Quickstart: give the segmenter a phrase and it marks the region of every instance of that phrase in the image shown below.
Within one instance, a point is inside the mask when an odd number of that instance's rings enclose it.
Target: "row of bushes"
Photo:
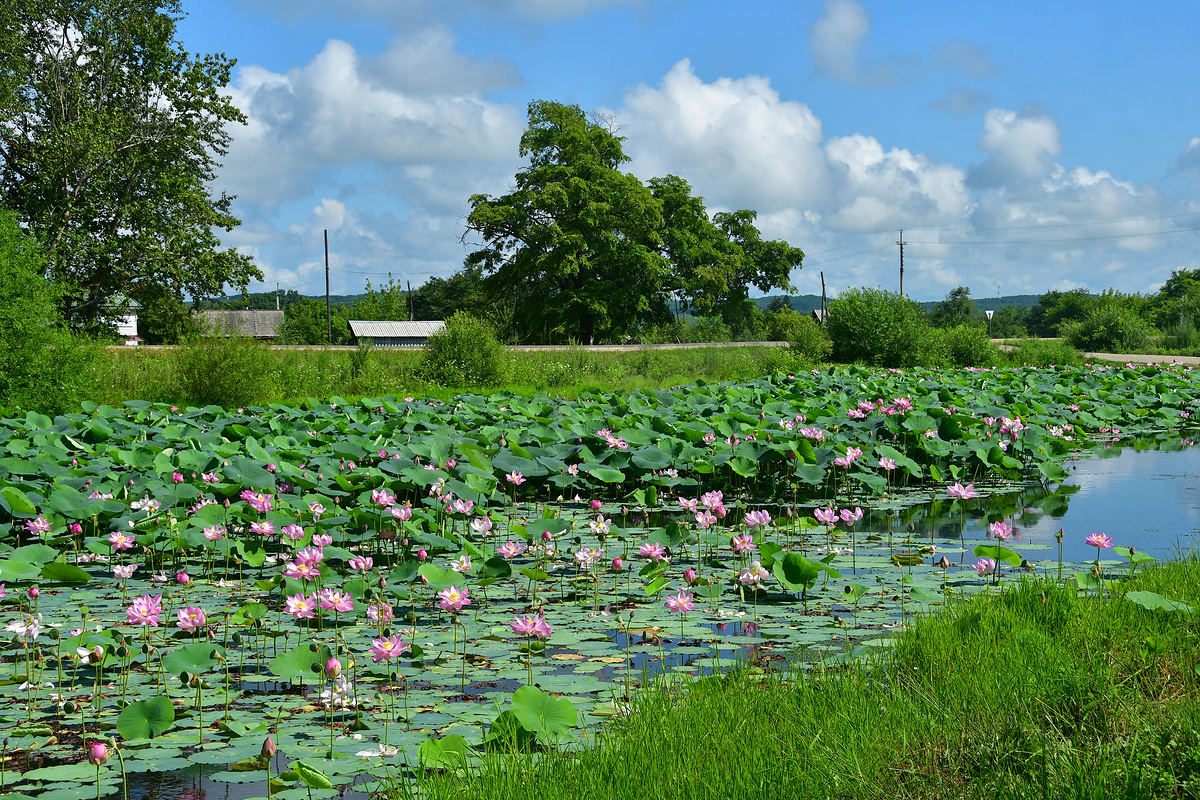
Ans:
[[[980,367],[1027,363],[1040,365],[1074,363],[1078,358],[1073,348],[1059,343],[1030,341],[1021,343],[1010,350],[1002,350],[989,340],[986,329],[975,325],[963,324],[950,328],[933,327],[919,304],[887,290],[860,288],[844,292],[831,302],[824,328],[810,317],[799,317],[790,336],[792,349],[801,357],[818,362],[830,359],[839,363],[862,363],[870,366],[896,368],[921,366],[930,367]]]

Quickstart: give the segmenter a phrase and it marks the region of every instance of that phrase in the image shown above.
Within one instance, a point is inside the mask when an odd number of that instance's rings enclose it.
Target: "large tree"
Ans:
[[[214,229],[230,230],[240,222],[230,212],[231,196],[212,197],[209,187],[231,140],[225,126],[245,119],[222,92],[235,61],[222,55],[190,56],[176,37],[176,24],[182,15],[180,0],[0,0],[0,21],[6,23],[0,59],[0,203],[15,211],[47,256],[43,273],[56,284],[66,320],[82,326],[116,316],[124,299],[157,286],[177,297],[218,295],[226,282],[244,289],[249,280],[263,277],[247,256],[222,248]]]
[[[802,252],[782,242],[764,242],[754,226],[752,210],[709,216],[701,198],[693,196],[687,183],[675,176],[651,180],[649,186],[619,168],[629,160],[622,148],[623,139],[609,128],[588,119],[579,107],[538,100],[529,105],[529,126],[520,142],[520,155],[530,162],[516,175],[514,190],[498,199],[485,195],[472,196],[466,236],[481,235],[483,246],[468,256],[467,267],[482,267],[492,298],[507,307],[517,339],[525,341],[618,341],[645,326],[670,320],[672,298],[684,308],[737,317],[746,314],[748,286],[790,288],[788,272],[801,264]]]

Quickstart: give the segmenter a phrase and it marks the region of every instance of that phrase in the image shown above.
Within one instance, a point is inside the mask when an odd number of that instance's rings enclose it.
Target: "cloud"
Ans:
[[[864,45],[872,29],[870,17],[864,6],[856,0],[827,0],[822,8],[822,15],[808,30],[814,71],[817,75],[850,85],[879,88],[916,82],[924,72],[949,71],[963,78],[978,79],[994,76],[1000,71],[986,50],[964,40],[952,38],[934,48],[931,58],[925,59],[915,55],[891,56],[873,56]]]
[[[511,80],[512,72],[505,64],[474,62],[452,50],[448,36],[435,30],[410,40],[396,41],[377,59],[361,56],[350,44],[333,39],[305,66],[280,75],[255,66],[240,69],[231,91],[233,101],[246,115],[250,124],[233,132],[234,139],[222,173],[222,181],[244,200],[271,206],[310,193],[318,182],[347,165],[371,163],[387,169],[425,164],[494,163],[513,159],[523,126],[522,114],[514,108],[485,101],[481,92]],[[425,84],[416,84],[416,76],[425,76]]]
[[[618,112],[635,172],[645,179],[670,173],[684,177],[703,195],[710,195],[720,206],[753,207],[766,212],[790,206],[816,204],[828,193],[828,169],[819,143],[823,137],[821,124],[806,104],[782,101],[767,79],[755,76],[738,79],[721,78],[707,84],[695,75],[688,60],[677,62],[657,89],[641,85],[627,95],[624,108]]]
[[[1171,174],[1190,176],[1200,176],[1200,137],[1194,137],[1180,153],[1171,170]]]
[[[999,73],[1000,69],[992,59],[986,48],[982,48],[964,40],[952,38],[935,48],[933,65],[937,68],[945,68],[954,71],[961,77],[971,79],[979,79],[991,77]]]
[[[986,112],[983,132],[977,145],[988,155],[987,159],[972,170],[971,183],[977,186],[994,186],[1040,180],[1049,173],[1053,159],[1061,153],[1061,136],[1057,122],[1039,107],[1030,107],[1022,111],[994,108]]]
[[[972,116],[982,107],[992,103],[991,97],[986,93],[972,89],[960,87],[950,90],[936,101],[932,103],[929,107],[936,110],[947,111],[957,116],[964,117]]]

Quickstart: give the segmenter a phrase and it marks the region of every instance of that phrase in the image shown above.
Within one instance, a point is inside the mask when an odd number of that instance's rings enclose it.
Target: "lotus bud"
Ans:
[[[35,586],[29,588],[27,593],[29,598],[36,600],[40,595],[40,590]]]
[[[82,534],[82,525],[79,523],[71,523],[69,527],[70,533],[74,535],[78,535]]]
[[[272,738],[268,736],[263,743],[260,752],[261,757],[268,760],[274,757],[277,751],[277,747]]]
[[[547,530],[548,531],[543,531],[541,537],[544,542],[548,542],[551,541],[552,537],[551,533]]]
[[[101,742],[93,742],[88,746],[87,755],[88,762],[94,766],[100,766],[104,764],[108,761],[109,755],[107,745]]]
[[[424,548],[420,548],[417,553],[418,560],[425,561],[428,557],[428,553]]]
[[[184,482],[184,477],[181,473],[173,472],[171,476],[173,483],[180,484]]]
[[[602,504],[599,499],[594,499],[590,501],[590,506],[593,511],[600,511]]]
[[[949,559],[944,555],[936,562],[935,561],[935,566],[942,569],[948,569],[950,565]]]
[[[612,569],[617,572],[621,571],[623,566],[623,560],[619,557],[615,557],[612,561]]]
[[[335,657],[327,660],[324,669],[324,673],[327,678],[331,680],[335,680],[341,675],[342,669],[341,662]]]
[[[684,579],[689,585],[694,584],[697,579],[697,574],[695,570],[691,568],[689,568],[684,571]]]
[[[190,583],[190,576],[185,572],[179,572],[176,576],[176,582],[181,585],[186,585]]]

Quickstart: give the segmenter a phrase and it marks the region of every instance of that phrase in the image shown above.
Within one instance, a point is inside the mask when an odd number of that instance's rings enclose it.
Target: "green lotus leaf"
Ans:
[[[548,742],[555,741],[568,731],[574,728],[578,722],[578,711],[570,700],[564,697],[555,697],[535,687],[527,686],[515,691],[512,700],[512,710],[522,727],[538,736],[541,741]]]
[[[157,737],[169,729],[173,725],[175,718],[174,706],[167,696],[158,696],[149,699],[131,702],[119,714],[116,725],[118,732],[124,740],[144,739]]]

